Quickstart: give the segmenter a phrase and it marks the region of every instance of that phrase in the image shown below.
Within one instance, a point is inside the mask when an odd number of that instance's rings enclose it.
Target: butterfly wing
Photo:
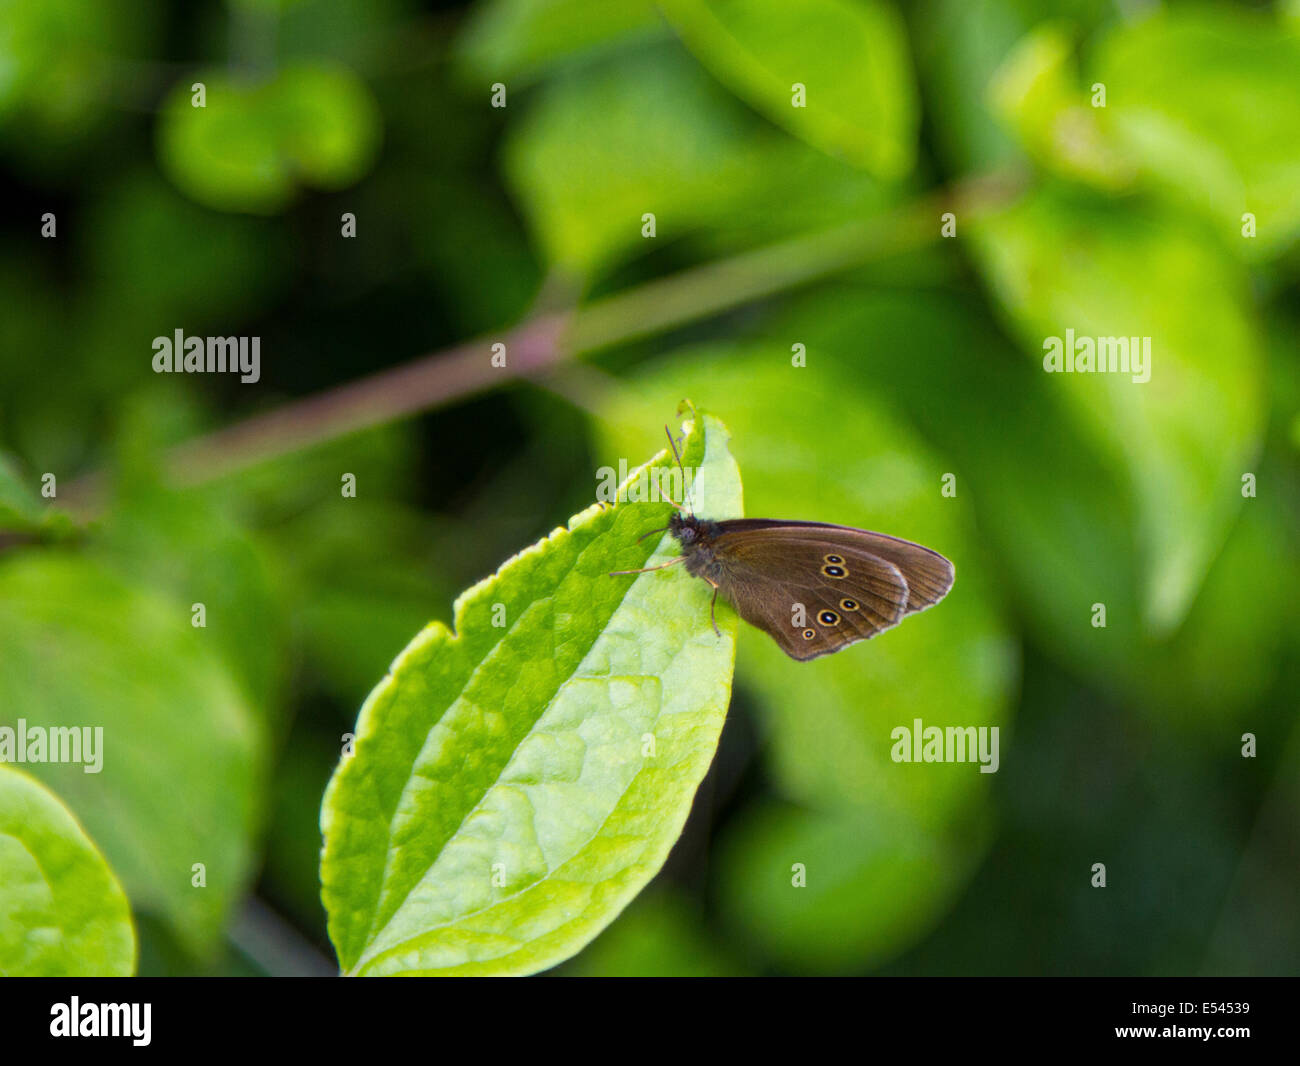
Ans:
[[[952,586],[954,569],[948,559],[920,545],[886,535],[829,524],[747,519],[721,522],[711,547],[723,568],[719,586],[744,620],[768,632],[789,656],[802,661],[833,652],[896,625],[904,617],[938,603]]]
[[[952,563],[941,554],[916,543],[884,534],[845,526],[824,523],[762,519],[740,519],[718,523],[723,533],[743,534],[754,531],[778,529],[841,543],[848,541],[872,554],[888,561],[898,568],[908,585],[909,595],[905,615],[916,613],[936,604],[944,598],[954,583],[954,569]]]

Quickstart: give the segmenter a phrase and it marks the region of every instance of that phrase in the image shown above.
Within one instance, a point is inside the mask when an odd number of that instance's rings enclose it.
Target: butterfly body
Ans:
[[[706,520],[680,511],[671,517],[667,530],[680,543],[685,569],[725,596],[747,622],[769,633],[790,657],[803,661],[828,654],[896,625],[905,617],[934,605],[946,595],[953,582],[953,566],[943,555],[911,542],[879,533],[824,523],[762,519]]]

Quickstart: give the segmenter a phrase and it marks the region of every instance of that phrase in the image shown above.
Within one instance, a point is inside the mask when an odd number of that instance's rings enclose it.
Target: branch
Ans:
[[[285,405],[174,447],[166,458],[167,471],[176,484],[194,486],[356,431],[376,426],[482,392],[515,378],[540,376],[575,355],[663,332],[897,253],[925,246],[937,237],[941,212],[957,211],[964,224],[1003,205],[1024,186],[1020,174],[1001,172],[960,183],[873,219],[855,221],[815,235],[804,236],[686,270],[597,301],[574,312],[540,314],[503,333],[475,339]],[[507,366],[493,367],[489,356],[492,343],[507,345]],[[80,497],[94,489],[93,475],[72,487]]]

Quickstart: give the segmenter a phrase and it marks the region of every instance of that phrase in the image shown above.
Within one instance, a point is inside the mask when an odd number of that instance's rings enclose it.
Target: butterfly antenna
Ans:
[[[683,500],[689,513],[694,517],[693,507],[689,503],[689,493],[684,465],[669,427],[665,425],[665,431],[682,476]],[[673,505],[679,510],[683,509],[674,502]]]

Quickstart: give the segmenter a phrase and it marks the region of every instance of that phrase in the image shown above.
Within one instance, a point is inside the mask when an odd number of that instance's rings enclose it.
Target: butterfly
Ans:
[[[942,600],[954,584],[954,567],[948,559],[929,548],[885,534],[820,522],[761,519],[707,520],[674,503],[678,509],[664,529],[678,541],[682,555],[660,566],[612,573],[636,575],[680,563],[715,589],[710,612],[717,633],[714,611],[721,592],[744,620],[769,634],[787,655],[804,662],[870,638]],[[676,456],[676,445],[669,432],[669,441]]]

